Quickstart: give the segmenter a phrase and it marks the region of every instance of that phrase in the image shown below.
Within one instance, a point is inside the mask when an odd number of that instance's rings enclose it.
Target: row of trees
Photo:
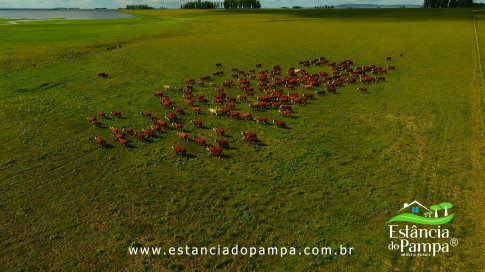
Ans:
[[[221,8],[223,7],[222,2],[215,2],[205,1],[197,0],[199,1],[188,2],[184,4],[181,4],[181,9],[212,9]]]
[[[224,0],[223,4],[225,9],[259,9],[261,8],[261,4],[259,0]]]
[[[142,4],[138,5],[128,5],[127,4],[126,9],[130,10],[147,9],[153,9],[153,7],[151,7],[145,4]]]
[[[327,9],[334,8],[334,6],[332,5],[323,5],[325,6],[319,5],[321,6],[316,6],[313,8],[318,9]]]
[[[473,0],[424,0],[423,7],[426,8],[468,8],[473,6]]]

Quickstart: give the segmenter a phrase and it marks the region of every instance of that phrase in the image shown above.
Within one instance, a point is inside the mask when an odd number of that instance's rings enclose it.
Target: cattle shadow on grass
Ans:
[[[103,146],[103,148],[108,149],[113,149],[114,147],[114,145],[107,143],[106,142]]]

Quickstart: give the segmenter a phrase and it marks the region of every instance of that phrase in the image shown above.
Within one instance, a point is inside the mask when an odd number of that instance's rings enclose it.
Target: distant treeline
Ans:
[[[318,9],[327,9],[334,8],[334,6],[332,5],[326,5],[322,6],[316,6],[313,8]]]
[[[184,4],[181,4],[181,9],[211,9],[222,8],[222,2],[215,2],[205,1],[197,0],[199,1],[188,2]]]
[[[259,9],[261,8],[261,4],[259,0],[224,0],[223,4],[225,9]]]
[[[151,7],[145,4],[141,4],[137,5],[127,5],[126,8],[127,10],[131,10],[146,9],[153,9],[153,7]]]
[[[475,3],[474,2],[473,7],[485,7],[485,3]]]
[[[468,8],[473,6],[473,0],[424,0],[423,7],[426,8]]]

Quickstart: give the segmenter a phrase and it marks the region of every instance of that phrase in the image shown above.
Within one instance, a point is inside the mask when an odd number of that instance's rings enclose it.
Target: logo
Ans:
[[[415,200],[409,204],[405,203],[402,209],[398,210],[401,214],[395,216],[387,222],[389,230],[389,238],[392,240],[388,246],[388,250],[400,251],[401,256],[435,256],[439,253],[445,253],[449,252],[450,248],[458,245],[458,241],[455,237],[450,239],[450,230],[439,226],[450,222],[455,213],[449,214],[449,209],[453,208],[453,204],[445,202],[438,205],[433,205],[428,208]],[[397,225],[393,224],[388,224],[392,222],[402,222],[413,223],[411,226],[407,224],[405,225],[401,224]],[[415,224],[422,224],[419,227]]]
[[[431,225],[439,225],[447,223],[453,218],[454,214],[448,215],[448,209],[450,209],[454,206],[450,203],[442,203],[438,205],[433,205],[428,208],[416,201],[409,204],[405,203],[403,208],[398,212],[407,212],[394,217],[387,222],[388,223],[396,221],[400,221],[420,224]],[[442,213],[442,217],[440,217],[440,210],[444,210],[444,213]]]

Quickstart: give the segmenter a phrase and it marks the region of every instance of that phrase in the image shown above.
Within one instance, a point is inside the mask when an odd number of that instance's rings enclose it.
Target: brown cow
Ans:
[[[112,113],[113,117],[121,118],[121,112],[115,111],[110,112]]]
[[[181,131],[183,130],[183,124],[179,123],[172,123],[174,129]]]
[[[165,116],[168,121],[172,122],[176,120],[177,119],[177,115],[174,113],[166,113]]]
[[[191,107],[192,112],[193,112],[197,114],[201,113],[200,112],[200,107]]]
[[[151,113],[149,112],[141,112],[140,114],[144,116],[142,117],[150,117],[151,119]]]
[[[135,134],[137,139],[140,139],[138,140],[144,141],[144,135],[145,137],[144,133],[140,133],[136,132]]]
[[[248,120],[252,117],[251,113],[240,113],[240,115],[243,119]]]
[[[220,136],[224,136],[224,129],[219,128],[215,127],[212,129]]]
[[[206,147],[206,148],[210,153],[211,156],[216,155],[220,158],[222,152],[222,148],[213,147],[209,146]]]
[[[154,131],[160,131],[160,126],[158,125],[150,124],[151,129]]]
[[[264,124],[266,125],[267,123],[267,118],[263,117],[257,117],[253,119],[257,121],[257,123]]]
[[[233,118],[238,118],[239,116],[239,112],[229,112],[228,114],[231,118],[235,119]]]
[[[202,122],[201,121],[191,120],[191,121],[195,128],[196,127],[202,128]]]
[[[292,111],[290,110],[280,110],[281,114],[284,116],[291,117]]]
[[[178,137],[186,141],[188,141],[188,137],[187,133],[179,132],[177,132]]]
[[[277,127],[282,128],[284,128],[286,125],[284,121],[273,120],[273,121]]]
[[[171,147],[174,149],[174,150],[176,154],[180,154],[182,156],[186,155],[186,149],[182,147],[176,146],[175,145]]]
[[[183,109],[178,107],[173,107],[174,110],[178,113],[183,113]]]
[[[120,138],[119,141],[122,146],[127,147],[127,145],[128,141],[126,139]]]
[[[122,131],[128,134],[133,135],[133,129],[130,129],[122,128]]]
[[[195,136],[193,138],[198,145],[205,146],[205,139]]]
[[[143,130],[146,135],[149,136],[153,137],[154,135],[154,130],[150,130],[145,128]]]
[[[95,138],[97,142],[97,144],[101,146],[102,149],[104,146],[104,141],[101,137],[97,136]]]

